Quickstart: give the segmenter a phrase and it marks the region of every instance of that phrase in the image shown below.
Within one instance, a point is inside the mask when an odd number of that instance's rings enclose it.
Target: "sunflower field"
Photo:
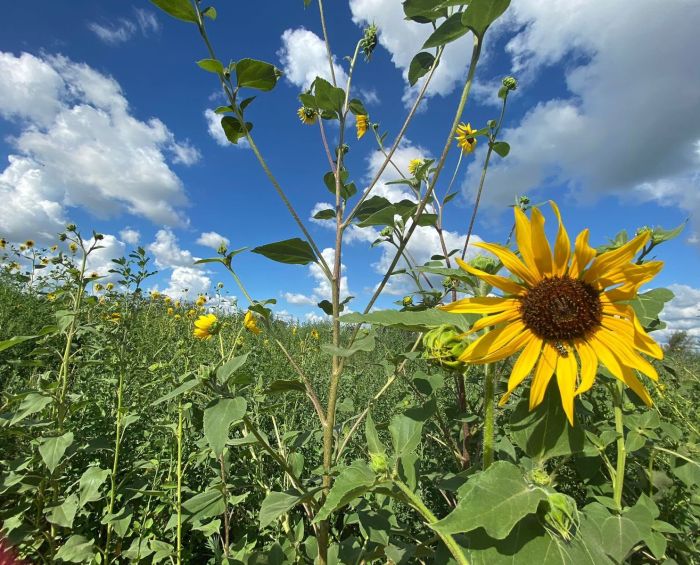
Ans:
[[[509,9],[509,0],[408,0],[402,4],[407,18],[435,29],[410,63],[409,80],[420,86],[405,125],[413,118],[447,44],[468,33],[473,37],[471,63],[439,158],[414,160],[395,179],[414,195],[398,202],[370,193],[377,179],[358,190],[344,165],[347,142],[375,136],[390,166],[406,127],[388,145],[350,84],[359,59],[372,57],[378,30],[369,25],[349,58],[347,85],[319,78],[299,96],[301,124],[319,128],[330,171],[321,175],[335,205],[316,216],[335,225],[334,256],[324,255],[293,206],[252,134],[254,109],[276,85],[281,71],[265,61],[244,57],[225,65],[206,29],[219,23],[215,8],[186,0],[152,0],[182,31],[202,37],[202,75],[220,87],[228,103],[216,109],[227,140],[251,147],[251,165],[259,166],[298,227],[296,235],[249,250],[291,268],[315,264],[327,279],[330,297],[319,304],[326,322],[300,324],[273,315],[274,300],[261,297],[236,272],[247,250],[221,247],[215,255],[198,261],[218,267],[237,286],[243,307],[229,305],[216,293],[183,300],[150,289],[156,268],[145,248],[136,246],[112,264],[108,275],[90,271],[90,257],[102,247],[104,236],[69,223],[51,246],[0,240],[0,563],[402,564],[523,565],[689,564],[700,563],[700,353],[681,333],[662,346],[653,333],[665,326],[658,316],[674,293],[653,284],[663,265],[663,246],[682,230],[642,227],[631,235],[619,231],[605,246],[591,247],[589,229],[570,235],[565,224],[574,211],[518,196],[512,207],[512,231],[497,242],[464,242],[462,249],[448,249],[443,238],[442,212],[454,197],[444,166],[450,150],[469,155],[478,144],[489,146],[478,195],[484,186],[492,153],[506,158],[511,148],[500,136],[508,98],[518,81],[508,76],[497,86],[501,117],[478,129],[462,121],[489,27]],[[341,296],[343,233],[368,228],[381,229],[377,243],[395,247],[395,257],[368,304],[348,306]],[[435,228],[444,251],[422,265],[414,263],[405,249],[417,226]],[[389,280],[408,276],[416,287],[390,310],[374,306]],[[330,147],[324,130],[338,129],[338,145]],[[467,247],[481,254],[468,260]]]

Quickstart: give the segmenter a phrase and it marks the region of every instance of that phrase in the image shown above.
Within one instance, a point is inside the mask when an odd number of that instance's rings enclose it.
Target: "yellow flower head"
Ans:
[[[261,333],[261,329],[257,325],[255,317],[252,311],[250,310],[246,312],[243,323],[245,328],[249,331],[257,335],[257,334]]]
[[[177,300],[178,301],[175,301],[174,305],[177,309],[178,308],[181,306],[181,301]]]
[[[189,309],[186,314],[188,316],[186,317],[192,318],[196,317],[197,313],[195,309]]]
[[[457,145],[461,148],[464,153],[471,153],[477,145],[477,140],[473,135],[476,130],[472,129],[470,123],[465,124],[460,122],[456,130],[457,136],[456,134]]]
[[[151,298],[154,300],[158,299],[160,297],[160,293],[156,290],[152,290],[150,294]]]
[[[49,264],[49,259],[44,257],[45,258],[41,258],[40,263],[45,266]]]
[[[408,165],[408,169],[410,174],[414,176],[415,176],[418,169],[422,164],[423,166],[424,160],[421,158],[415,158],[410,161]]]
[[[95,283],[93,287],[96,292],[97,292],[101,291],[103,287],[102,286],[100,283]]]
[[[8,267],[9,267],[10,270],[20,270],[20,264],[16,262],[11,262]]]
[[[118,312],[113,312],[115,313],[111,313],[107,318],[107,321],[117,324],[121,321],[121,314]]]
[[[55,293],[47,293],[46,297],[48,301],[50,301],[52,302],[56,300],[57,296]]]
[[[200,295],[197,299],[195,303],[197,307],[201,307],[205,304],[207,300],[205,296],[204,295]]]
[[[297,326],[292,326],[292,335],[295,336],[297,332]]]
[[[358,140],[364,136],[367,131],[369,123],[367,114],[366,116],[361,114],[356,116],[356,131]]]
[[[170,304],[172,301],[171,297],[165,295],[163,299],[165,304]]]
[[[492,330],[472,342],[458,358],[465,363],[491,363],[521,352],[513,367],[501,405],[528,375],[532,374],[529,405],[531,410],[541,404],[550,380],[555,375],[565,413],[573,426],[574,419],[574,398],[593,387],[599,363],[605,365],[611,374],[628,386],[648,405],[652,403],[650,395],[636,376],[637,371],[657,382],[658,372],[641,353],[657,359],[663,358],[663,350],[646,332],[628,302],[636,297],[640,287],[657,275],[664,264],[658,260],[637,265],[631,261],[650,239],[650,233],[645,231],[619,248],[598,255],[588,243],[589,232],[586,228],[576,238],[573,252],[557,206],[550,202],[559,223],[553,251],[544,232],[544,217],[538,208],[533,208],[530,220],[520,208],[514,208],[517,241],[520,257],[504,246],[492,243],[474,244],[495,255],[517,279],[490,274],[457,259],[461,268],[504,292],[504,297],[484,297],[463,299],[440,308],[449,312],[485,314],[472,327],[469,334],[491,326]]]
[[[175,320],[179,320],[181,319],[181,315],[179,314],[175,314],[174,318]]]
[[[172,316],[174,313],[174,309],[171,307],[170,306],[167,310],[167,315]]]
[[[312,125],[316,122],[318,114],[315,109],[303,106],[298,109],[297,114],[304,125]]]
[[[318,340],[319,340],[320,336],[320,335],[316,328],[312,329],[311,334],[310,334],[313,339]]]
[[[109,291],[113,290],[114,286],[114,284],[110,282],[106,284],[106,290]]]
[[[58,245],[52,245],[50,248],[50,249],[52,252],[56,252],[58,249]]]
[[[203,340],[208,340],[220,330],[217,318],[214,314],[205,314],[207,315],[202,315],[194,322],[195,328],[193,334],[195,338]]]
[[[24,245],[27,249],[33,248],[35,244],[35,242],[34,241],[30,239],[25,242]]]
[[[3,238],[0,238],[0,249],[5,249],[7,245],[7,240]]]
[[[76,253],[78,246],[75,242],[71,242],[69,245],[69,248],[72,253]]]

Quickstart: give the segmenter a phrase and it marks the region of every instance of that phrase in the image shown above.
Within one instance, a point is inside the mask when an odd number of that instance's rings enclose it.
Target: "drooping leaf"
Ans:
[[[53,472],[60,462],[64,455],[67,448],[73,443],[74,437],[73,432],[67,432],[61,436],[45,438],[39,446],[39,451],[44,462],[51,473]]]
[[[316,213],[313,217],[316,219],[323,220],[328,220],[333,219],[336,217],[336,213],[334,209],[328,209],[320,210],[320,211]]]
[[[10,426],[12,426],[31,415],[41,411],[45,407],[52,402],[52,398],[38,393],[29,393],[22,401],[17,411],[10,422]]]
[[[227,138],[232,143],[236,145],[241,138],[245,137],[246,133],[251,131],[253,127],[252,123],[246,121],[245,128],[238,118],[231,116],[224,116],[221,120],[222,127]]]
[[[78,509],[78,498],[76,494],[71,494],[64,500],[62,504],[46,508],[45,511],[47,521],[58,526],[66,528],[72,528],[74,519]]]
[[[509,154],[510,150],[510,146],[507,142],[499,141],[494,143],[492,147],[495,152],[501,157],[505,157]]]
[[[330,344],[325,344],[321,345],[321,350],[328,354],[335,355],[342,357],[349,357],[360,351],[372,351],[375,347],[375,332],[371,330],[363,335],[355,339],[355,340],[349,348],[336,347]]]
[[[420,52],[415,55],[410,64],[408,74],[409,85],[413,86],[418,80],[429,72],[435,61],[435,57],[431,54],[427,52]]]
[[[182,503],[183,516],[186,522],[190,523],[195,522],[200,522],[205,519],[221,515],[225,511],[226,507],[222,491],[216,488],[209,488],[203,492],[195,495]]]
[[[311,247],[308,242],[299,238],[290,239],[268,244],[254,248],[252,252],[260,254],[272,260],[288,264],[300,264],[305,265],[316,261],[316,257]]]
[[[259,513],[259,522],[260,528],[264,528],[286,513],[303,500],[303,496],[296,491],[278,492],[280,491],[270,491],[262,502]]]
[[[4,350],[29,340],[35,339],[39,336],[17,336],[0,342],[0,351]]]
[[[55,555],[55,558],[60,561],[75,563],[90,563],[94,554],[94,541],[86,538],[80,535],[72,535],[59,549]]]
[[[462,24],[473,31],[475,35],[482,38],[490,25],[503,14],[510,4],[510,0],[472,0],[469,5],[468,9],[461,15]]]
[[[231,424],[242,419],[245,414],[247,407],[246,399],[239,397],[235,398],[220,398],[212,401],[204,411],[204,433],[207,440],[215,455],[218,457],[222,454],[227,440]]]
[[[335,480],[322,507],[319,511],[314,519],[314,524],[327,518],[333,512],[349,503],[356,498],[364,494],[373,486],[377,479],[375,474],[369,467],[366,462],[357,460],[343,470]]]
[[[253,59],[246,58],[237,62],[236,67],[236,71],[237,83],[239,87],[246,87],[253,88],[264,91],[272,90],[276,84],[278,78],[282,72],[272,64]]]
[[[265,394],[278,394],[286,392],[305,392],[306,390],[304,383],[298,380],[288,379],[279,379],[272,382],[265,391]]]
[[[366,314],[352,313],[340,317],[342,323],[368,323],[374,325],[400,328],[409,331],[421,331],[447,324],[454,325],[467,332],[479,316],[468,314],[455,314],[434,309],[419,311],[407,311],[401,312],[393,310],[382,310]]]
[[[462,21],[462,13],[458,12],[448,17],[428,38],[421,48],[426,49],[441,46],[454,41],[468,32],[470,28]]]

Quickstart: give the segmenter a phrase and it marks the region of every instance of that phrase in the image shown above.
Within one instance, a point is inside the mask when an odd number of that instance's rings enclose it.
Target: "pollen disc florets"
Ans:
[[[568,340],[585,337],[590,331],[601,325],[602,309],[598,291],[585,282],[565,276],[546,277],[521,298],[521,313],[524,324],[538,337],[548,340]]]

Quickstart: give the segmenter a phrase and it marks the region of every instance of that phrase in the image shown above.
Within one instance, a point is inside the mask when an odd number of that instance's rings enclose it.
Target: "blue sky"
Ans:
[[[0,235],[19,242],[30,237],[49,243],[67,220],[107,234],[108,245],[94,265],[99,269],[136,242],[152,251],[160,271],[152,284],[173,294],[211,292],[223,280],[226,293],[241,296],[224,272],[192,265],[194,258],[212,256],[221,235],[234,247],[251,247],[300,235],[248,148],[227,145],[206,113],[222,103],[215,76],[199,69],[194,62],[208,56],[194,26],[170,18],[147,2],[73,0],[70,4],[43,0],[35,3],[31,18],[21,3],[5,5],[0,37],[0,194],[5,209],[0,214]],[[476,86],[463,118],[479,128],[498,114],[496,93],[501,77],[513,73],[520,85],[510,99],[503,134],[512,154],[492,163],[475,232],[477,239],[504,241],[513,219],[508,207],[516,194],[528,194],[534,201],[557,200],[571,234],[590,226],[593,244],[603,243],[622,228],[631,232],[643,225],[674,227],[689,218],[684,235],[658,249],[666,267],[653,286],[672,286],[678,297],[665,313],[671,327],[700,333],[700,76],[693,58],[699,50],[700,5],[685,0],[628,2],[595,0],[588,2],[514,0],[508,14],[488,34]],[[330,200],[321,178],[328,168],[316,127],[302,126],[296,115],[299,93],[315,75],[328,76],[317,7],[297,2],[256,3],[220,2],[217,21],[208,25],[218,56],[225,61],[251,57],[272,62],[285,73],[273,92],[259,93],[248,111],[258,146],[322,249],[332,245],[333,231],[309,219],[314,208]],[[401,125],[414,92],[404,80],[406,68],[430,30],[404,20],[398,0],[353,0],[327,4],[328,29],[340,77],[367,21],[378,25],[380,42],[370,63],[360,62],[353,79],[354,91],[391,140]],[[404,168],[410,158],[440,154],[470,53],[468,35],[449,46],[424,106],[412,124],[395,161]],[[238,270],[256,298],[277,298],[277,311],[310,321],[322,313],[314,304],[327,296],[318,271],[308,267],[279,265],[249,252],[237,258]],[[356,233],[347,243],[343,260],[352,310],[361,310],[391,257],[383,248],[369,248],[374,235]],[[456,183],[462,194],[447,213],[448,245],[461,248],[484,155],[483,145],[464,158]],[[351,136],[347,165],[352,179],[362,188],[378,163],[376,147],[369,135],[358,142]],[[438,250],[433,233],[421,231],[410,251],[422,261]],[[380,303],[387,307],[409,289],[405,281],[396,280]],[[453,149],[437,192],[442,194],[456,164],[457,150]],[[379,193],[398,197],[397,188],[380,184]],[[337,139],[337,126],[326,125],[330,140]]]

